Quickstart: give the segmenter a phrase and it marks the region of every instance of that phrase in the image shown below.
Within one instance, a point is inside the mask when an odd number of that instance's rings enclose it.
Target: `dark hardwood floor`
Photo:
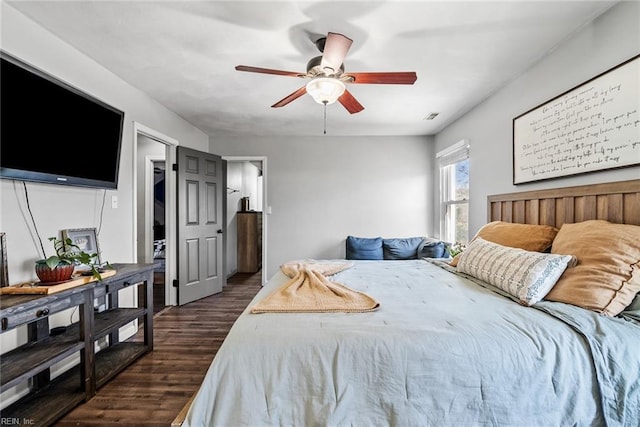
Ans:
[[[64,427],[71,426],[169,426],[198,388],[210,364],[232,325],[261,287],[261,272],[253,274],[237,274],[231,277],[221,293],[178,307],[170,307],[154,316],[154,351],[141,358],[100,389],[91,400],[77,407],[58,422],[56,426]]]

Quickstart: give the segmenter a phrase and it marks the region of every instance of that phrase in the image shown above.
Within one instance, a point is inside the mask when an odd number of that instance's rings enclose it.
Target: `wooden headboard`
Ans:
[[[531,191],[488,196],[488,221],[501,221],[517,223],[549,225],[559,228],[565,223],[572,223],[595,219],[600,219],[616,223],[640,225],[640,179],[626,181],[543,190]]]

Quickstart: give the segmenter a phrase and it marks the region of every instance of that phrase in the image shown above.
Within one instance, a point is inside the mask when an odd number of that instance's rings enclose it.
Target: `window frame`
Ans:
[[[439,196],[440,200],[440,235],[442,239],[450,243],[455,243],[455,226],[450,225],[450,213],[453,207],[457,206],[466,205],[468,213],[469,208],[470,198],[455,199],[455,165],[460,162],[469,159],[469,144],[468,140],[464,139],[437,153],[436,158],[438,167],[440,192]],[[467,220],[467,234],[469,224]],[[448,195],[453,195],[452,199]]]

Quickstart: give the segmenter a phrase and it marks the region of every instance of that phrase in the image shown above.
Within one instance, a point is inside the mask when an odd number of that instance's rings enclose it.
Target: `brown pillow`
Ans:
[[[558,231],[555,227],[544,225],[523,224],[517,223],[511,223],[500,221],[493,221],[485,225],[479,230],[471,241],[477,237],[481,237],[485,240],[505,246],[523,249],[528,251],[543,252],[549,249]],[[454,257],[449,264],[456,267],[460,253]]]
[[[571,304],[609,316],[615,316],[631,304],[635,296],[640,290],[640,226],[610,223],[602,220],[591,220],[578,223],[563,225],[554,240],[551,252],[555,254],[572,254],[577,257],[579,263],[575,267],[567,269],[544,299]]]

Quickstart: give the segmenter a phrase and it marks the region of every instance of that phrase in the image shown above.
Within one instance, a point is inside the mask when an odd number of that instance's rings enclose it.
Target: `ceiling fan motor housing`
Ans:
[[[321,68],[322,56],[317,56],[308,61],[306,69],[307,69],[307,74],[311,77],[323,76],[327,76],[340,77],[344,72],[344,64],[341,65],[338,71],[332,72],[325,70]]]
[[[327,38],[326,37],[322,37],[318,39],[317,39],[315,43],[316,46],[318,50],[322,53],[324,52],[324,50]]]

